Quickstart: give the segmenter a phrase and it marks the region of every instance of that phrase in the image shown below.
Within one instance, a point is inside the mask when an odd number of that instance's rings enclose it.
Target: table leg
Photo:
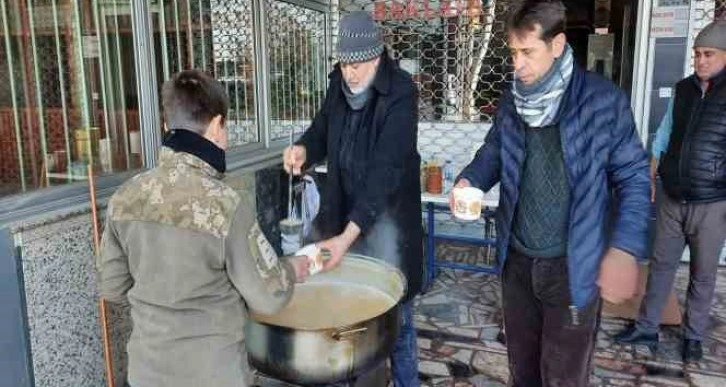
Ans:
[[[427,279],[426,290],[428,290],[432,284],[435,276],[435,253],[434,214],[434,204],[430,202],[427,205],[427,247],[426,251],[427,263]]]

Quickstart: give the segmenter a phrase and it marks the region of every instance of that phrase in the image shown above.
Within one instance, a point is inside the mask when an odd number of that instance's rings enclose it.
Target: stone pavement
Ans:
[[[505,386],[508,376],[506,349],[497,339],[502,318],[499,306],[500,288],[497,276],[444,269],[439,271],[431,290],[417,299],[416,318],[420,356],[420,371],[422,384],[428,386]],[[680,359],[680,330],[676,327],[663,328],[659,353],[651,354],[648,349],[614,344],[611,338],[629,322],[619,319],[603,319],[594,360],[595,370],[590,384],[597,386],[726,386],[726,269],[720,269],[716,299],[712,312],[712,328],[709,336],[704,342],[705,359],[697,364],[684,365]],[[479,248],[460,245],[440,244],[437,249],[437,257],[456,261],[487,256]],[[676,286],[682,304],[687,285],[688,268],[685,264],[679,269]]]

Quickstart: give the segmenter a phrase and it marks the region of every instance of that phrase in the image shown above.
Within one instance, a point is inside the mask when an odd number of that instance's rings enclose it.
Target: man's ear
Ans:
[[[217,115],[212,118],[208,124],[204,133],[204,137],[211,141],[216,143],[220,133],[221,129],[221,115]]]
[[[223,126],[222,123],[222,119],[221,115],[215,115],[209,123],[207,127],[206,133],[213,137],[218,137],[221,131]]]
[[[228,140],[226,130],[224,126],[224,118],[220,115],[216,115],[210,122],[207,127],[204,137],[214,143],[222,149],[226,149],[228,145]]]
[[[552,39],[552,45],[553,53],[556,58],[560,58],[563,55],[567,42],[565,33],[560,33]]]

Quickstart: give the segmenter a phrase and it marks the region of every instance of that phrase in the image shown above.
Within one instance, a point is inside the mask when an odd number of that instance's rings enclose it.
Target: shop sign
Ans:
[[[489,6],[489,0],[442,0],[438,1],[422,0],[403,0],[397,1],[375,0],[374,5],[373,17],[379,21],[392,20],[404,20],[408,19],[425,20],[442,17],[447,18],[459,16],[478,17],[484,13],[483,8]],[[438,7],[432,6],[438,3]]]
[[[684,37],[688,35],[689,7],[670,7],[654,7],[651,15],[650,38],[679,37]]]

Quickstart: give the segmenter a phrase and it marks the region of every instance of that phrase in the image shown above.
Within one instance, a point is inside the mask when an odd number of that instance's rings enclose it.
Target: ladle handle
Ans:
[[[293,167],[291,164],[290,168],[288,184],[288,218],[293,219],[294,215],[292,207],[293,205]],[[289,145],[292,149],[294,137],[294,127],[292,127],[290,132]]]
[[[358,328],[350,329],[346,328],[335,331],[332,335],[332,338],[337,341],[345,340],[353,336],[361,334],[368,330],[368,327],[362,327]]]

